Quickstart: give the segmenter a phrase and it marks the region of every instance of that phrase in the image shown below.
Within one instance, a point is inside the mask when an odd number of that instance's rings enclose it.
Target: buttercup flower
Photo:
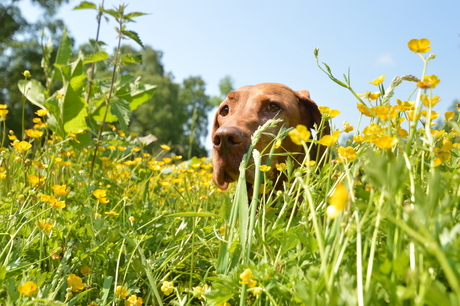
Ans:
[[[137,297],[136,295],[132,295],[126,300],[125,305],[128,306],[142,306],[143,301],[141,297]]]
[[[326,115],[330,118],[333,118],[340,114],[340,111],[336,110],[332,110],[328,107],[323,106],[319,106],[318,108],[320,112],[321,113]]]
[[[167,145],[164,144],[159,146],[164,150],[169,151],[171,148]]]
[[[25,70],[25,71],[21,73],[23,74],[25,78],[30,78],[32,76],[29,70]]]
[[[375,79],[371,82],[368,82],[373,85],[377,85],[381,84],[384,80],[385,79],[385,75],[381,75],[381,76]]]
[[[69,188],[68,190],[65,184],[63,185],[54,185],[50,188],[52,188],[54,193],[59,196],[63,196],[67,195],[70,191]]]
[[[106,190],[98,189],[96,189],[92,194],[100,203],[105,204],[109,203],[111,201],[107,199],[106,198]]]
[[[357,103],[357,107],[360,112],[364,115],[368,117],[374,117],[374,116],[369,110],[363,103]]]
[[[408,46],[410,50],[416,53],[425,53],[431,50],[432,48],[430,45],[430,40],[429,40],[425,38],[421,38],[423,39],[412,39],[408,42]]]
[[[340,183],[336,188],[331,196],[329,200],[329,205],[326,211],[326,215],[332,220],[339,216],[345,207],[348,199],[348,193],[344,184]]]
[[[74,274],[70,274],[68,278],[67,279],[67,284],[71,289],[72,292],[77,292],[83,289],[84,289],[85,285],[83,284],[82,279]]]
[[[395,107],[388,105],[382,106],[384,105],[380,105],[373,107],[372,110],[382,121],[387,121],[395,119],[397,116],[397,112]]]
[[[417,86],[424,89],[435,88],[440,82],[440,81],[436,75],[425,75],[423,78],[423,80],[417,83],[416,86]]]
[[[240,281],[240,284],[244,284],[248,285],[249,288],[255,287],[257,285],[257,281],[256,281],[252,278],[254,277],[252,271],[248,268],[247,267],[240,275],[240,279],[243,281]]]
[[[271,166],[265,165],[261,165],[260,167],[260,171],[264,172],[268,172],[271,168]]]
[[[453,112],[447,111],[449,112],[445,112],[445,121],[447,121],[451,120],[455,117],[455,113]]]
[[[47,221],[43,219],[41,220],[37,220],[35,223],[36,226],[41,229],[45,230],[46,232],[50,232],[52,228],[53,226],[54,228],[54,223],[47,223]]]
[[[37,185],[41,182],[45,180],[45,177],[41,176],[37,176],[37,175],[30,174],[29,176],[28,174],[28,178],[29,182],[33,184],[33,185]]]
[[[39,110],[35,112],[35,114],[41,117],[46,116],[44,115],[48,114],[49,111],[46,109],[39,109]]]
[[[381,96],[381,92],[376,92],[372,93],[369,91],[368,91],[364,94],[358,94],[358,96],[361,96],[371,101],[376,100],[377,100],[377,98]]]
[[[357,153],[353,147],[347,146],[349,147],[339,147],[338,151],[339,155],[339,156],[338,160],[341,162],[350,162],[356,159],[357,155]]]
[[[165,281],[164,281],[161,287],[161,291],[167,296],[169,296],[174,290],[174,286],[173,282]]]
[[[324,146],[330,146],[336,143],[337,142],[340,135],[340,131],[338,130],[332,133],[334,134],[331,135],[325,135],[317,142]]]
[[[354,127],[350,125],[351,124],[347,121],[345,121],[343,125],[343,131],[346,133],[353,131]]]
[[[305,142],[309,139],[310,139],[311,134],[310,132],[305,125],[297,125],[296,128],[291,130],[288,134],[293,142],[298,145],[300,145],[303,143],[301,142]]]
[[[115,295],[119,298],[126,298],[128,296],[128,292],[124,286],[117,286],[115,290]]]
[[[421,97],[422,103],[423,101],[424,106],[429,107],[429,106],[433,107],[440,101],[440,97],[438,96],[434,96],[436,97],[431,98],[426,94],[422,94]]]
[[[32,281],[28,281],[22,285],[19,285],[18,288],[19,293],[24,295],[29,296],[38,292],[38,288],[36,284]]]
[[[15,142],[13,145],[13,146],[16,150],[20,152],[29,150],[32,146],[31,144],[25,141],[21,141],[19,142]]]
[[[43,135],[43,131],[36,130],[32,129],[29,129],[25,130],[25,132],[28,137],[37,139],[41,137]]]
[[[395,136],[391,137],[387,135],[384,135],[380,137],[376,140],[372,142],[381,149],[389,149],[393,147],[397,142],[397,140]]]
[[[83,274],[81,275],[88,276],[91,272],[91,268],[87,266],[83,266],[80,271]]]

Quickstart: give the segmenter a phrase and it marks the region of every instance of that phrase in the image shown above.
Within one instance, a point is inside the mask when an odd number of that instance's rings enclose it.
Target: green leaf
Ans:
[[[139,106],[147,101],[151,99],[156,89],[156,85],[149,85],[139,82],[135,83],[130,86],[125,86],[116,92],[116,96],[130,102],[130,108],[132,112]]]
[[[111,276],[105,276],[103,285],[102,294],[102,303],[100,304],[105,305],[106,303],[106,301],[111,290],[112,289],[111,286],[113,279],[113,277]]]
[[[120,123],[122,130],[123,130],[127,131],[130,120],[130,116],[131,114],[129,102],[121,99],[116,99],[111,105],[111,113],[117,117]]]
[[[75,7],[74,6],[73,10],[88,9],[97,9],[97,5],[91,2],[87,1],[83,1]]]
[[[143,64],[142,63],[142,55],[140,54],[132,55],[134,54],[123,54],[122,56],[122,60],[121,60],[123,65],[129,65],[135,63]]]
[[[122,34],[130,38],[140,45],[143,49],[144,47],[144,46],[139,36],[136,32],[128,30],[121,30]]]
[[[46,99],[45,93],[46,91],[45,87],[38,81],[34,79],[30,80],[20,80],[18,83],[18,87],[21,93],[33,104],[45,110],[45,106],[44,106]]]
[[[147,13],[139,12],[130,12],[132,13],[127,13],[129,14],[124,15],[124,18],[129,20],[132,21],[131,19],[139,16],[143,16],[148,15]]]
[[[86,106],[86,102],[81,96],[76,93],[70,84],[66,88],[61,108],[62,114],[61,113],[63,126],[66,133],[72,132],[76,132],[82,130],[87,130],[87,125],[85,119],[87,115]]]
[[[56,56],[55,65],[67,65],[70,60],[72,56],[72,44],[70,38],[68,37],[68,33],[66,29],[64,29],[58,49]],[[57,79],[60,80],[62,79],[59,69],[55,69],[54,71]]]
[[[83,62],[83,64],[85,64],[97,62],[105,60],[109,58],[109,54],[107,52],[101,51],[94,54],[88,56]]]

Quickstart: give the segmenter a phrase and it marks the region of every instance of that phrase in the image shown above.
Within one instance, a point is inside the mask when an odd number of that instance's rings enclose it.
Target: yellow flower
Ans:
[[[373,107],[372,110],[382,121],[387,121],[395,119],[397,116],[397,112],[395,107],[388,105],[384,106],[380,105]]]
[[[274,148],[276,149],[280,147],[282,143],[282,140],[281,139],[277,139],[274,144]]]
[[[417,83],[416,86],[426,89],[431,88],[435,88],[440,82],[440,81],[436,75],[429,75],[431,76],[425,75],[423,78],[423,80]]]
[[[290,137],[293,143],[294,143],[301,146],[302,142],[306,142],[309,138],[310,139],[311,134],[310,132],[305,125],[300,125],[302,124],[298,125],[297,124],[296,128],[291,130],[288,134]]]
[[[37,220],[35,223],[35,224],[37,227],[46,231],[49,232],[51,231],[52,227],[54,227],[54,223],[47,223],[47,221],[43,219],[41,220]]]
[[[87,276],[91,273],[91,268],[87,266],[83,266],[80,271],[82,275]]]
[[[338,160],[341,162],[350,162],[356,159],[357,155],[357,153],[354,148],[349,146],[348,147],[344,147],[340,146],[338,150],[339,156]]]
[[[163,144],[159,146],[164,150],[169,151],[171,148],[167,145]]]
[[[409,135],[408,131],[402,128],[399,128],[398,131],[398,135],[403,138],[407,138]]]
[[[373,85],[377,85],[381,84],[384,80],[385,79],[385,75],[381,75],[381,76],[375,79],[371,82],[368,82]]]
[[[357,107],[359,111],[363,114],[368,117],[374,117],[374,116],[369,110],[363,103],[357,103]]]
[[[430,40],[426,39],[427,38],[423,38],[421,39],[412,39],[408,42],[408,46],[410,50],[416,53],[424,53],[428,52],[432,48],[430,45]]]
[[[331,219],[335,219],[342,212],[346,205],[348,197],[348,193],[344,184],[340,183],[336,188],[331,196],[329,200],[329,205],[326,212],[327,216]]]
[[[364,140],[364,136],[360,135],[354,135],[353,137],[353,141],[359,143],[360,143]]]
[[[287,169],[287,165],[284,163],[279,163],[281,164],[276,164],[276,169],[279,171],[283,171]]]
[[[109,203],[111,201],[107,199],[106,198],[106,190],[98,189],[96,189],[92,194],[100,203],[105,204]]]
[[[247,267],[239,276],[242,281],[238,282],[241,284],[245,284],[248,285],[249,288],[255,287],[257,285],[257,281],[256,281],[252,278],[254,277],[252,271],[248,268]]]
[[[378,138],[384,131],[384,129],[377,124],[372,122],[369,126],[365,127],[363,130],[364,137],[363,140],[367,142],[372,142]]]
[[[83,289],[84,289],[85,285],[83,284],[82,279],[74,274],[70,274],[68,278],[67,279],[67,284],[70,289],[71,287],[71,291],[73,292],[77,292]]]
[[[4,121],[6,120],[6,116],[9,112],[10,111],[6,109],[6,105],[4,104],[0,104],[0,121]]]
[[[55,208],[65,208],[66,205],[64,201],[53,201],[55,202],[50,202],[51,206]]]
[[[23,284],[24,285],[19,285],[18,288],[19,293],[24,295],[29,296],[38,292],[38,288],[36,284],[32,281],[28,281]]]
[[[328,107],[323,106],[319,106],[318,108],[320,112],[321,113],[326,115],[330,118],[333,118],[340,114],[340,111],[336,110],[332,110]]]
[[[353,131],[354,127],[350,125],[351,124],[347,121],[345,121],[343,125],[344,125],[343,130],[346,133]]]
[[[381,149],[389,149],[393,147],[397,142],[397,140],[395,136],[392,137],[385,135],[380,137],[377,140],[373,141],[374,144]]]
[[[39,109],[39,110],[35,112],[35,114],[41,117],[46,116],[44,115],[48,114],[49,111],[46,109]]]
[[[271,168],[271,166],[265,165],[261,165],[260,167],[260,171],[264,172],[268,172]]]
[[[141,297],[137,297],[136,295],[132,295],[126,300],[125,305],[128,306],[142,306],[143,301]]]
[[[445,121],[447,121],[451,120],[455,117],[455,113],[453,112],[447,111],[449,112],[445,112]]]
[[[127,297],[128,296],[128,292],[124,286],[117,286],[115,291],[115,295],[119,298],[123,298],[123,299]]]
[[[30,174],[29,176],[28,174],[28,178],[29,182],[33,184],[33,185],[37,185],[41,182],[45,180],[45,177],[33,175],[34,174]]]
[[[65,184],[63,185],[54,185],[50,188],[52,188],[54,193],[59,196],[63,196],[67,195],[70,191],[70,189],[67,189],[66,185]]]
[[[406,101],[404,102],[398,99],[396,99],[396,101],[398,105],[395,106],[397,110],[401,112],[409,110],[413,110],[415,102],[414,101],[408,102]]]
[[[109,212],[105,212],[103,213],[107,215],[116,216],[120,214],[114,211],[110,211]]]
[[[331,135],[326,135],[321,138],[318,142],[320,144],[324,146],[330,146],[336,143],[337,142],[340,135],[340,131],[338,130],[332,133],[334,134]]]
[[[29,70],[25,70],[24,72],[21,73],[26,77],[24,78],[30,78],[32,76]]]
[[[358,96],[361,96],[371,101],[376,100],[377,100],[378,96],[379,98],[381,94],[381,92],[376,92],[372,93],[369,91],[368,91],[364,94],[358,94]]]
[[[424,105],[424,106],[429,107],[433,107],[440,101],[440,97],[438,96],[434,96],[436,97],[431,98],[426,94],[422,94],[420,98],[422,101]]]
[[[13,146],[16,150],[20,152],[25,151],[26,151],[32,147],[33,146],[29,143],[25,141],[21,141],[19,142],[15,142],[13,145]]]
[[[161,287],[161,291],[167,296],[169,296],[174,290],[174,286],[173,282],[165,281],[164,281]]]
[[[27,129],[26,131],[25,129],[25,132],[28,137],[37,139],[41,137],[43,134],[43,132],[38,130],[31,129]]]

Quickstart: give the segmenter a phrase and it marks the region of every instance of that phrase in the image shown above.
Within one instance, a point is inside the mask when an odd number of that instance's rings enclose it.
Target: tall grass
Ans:
[[[357,99],[363,122],[370,122],[361,131],[348,125],[319,140],[303,139],[306,150],[313,144],[320,143],[328,147],[325,165],[306,160],[298,167],[291,161],[279,166],[287,178],[281,191],[274,189],[276,182],[267,178],[261,163],[263,156],[273,154],[272,147],[260,152],[250,149],[241,166],[241,178],[230,191],[222,192],[211,184],[212,166],[207,158],[196,158],[186,161],[170,152],[165,144],[159,152],[147,152],[138,138],[115,126],[108,129],[102,124],[101,138],[89,127],[85,133],[51,129],[48,123],[57,113],[37,112],[34,129],[24,131],[25,141],[20,141],[7,130],[8,106],[0,108],[2,146],[0,156],[0,305],[226,305],[458,305],[460,301],[459,273],[460,267],[459,211],[460,187],[458,144],[460,130],[457,113],[447,113],[434,130],[437,77],[426,73],[430,55],[424,56],[427,47],[425,39],[409,42],[410,49],[422,57],[424,68],[422,77],[406,76],[394,78],[388,87],[384,87],[384,76],[373,81],[378,91],[359,95],[352,90],[348,75],[343,82],[335,78],[327,64],[319,66],[333,81],[350,90]],[[257,166],[255,193],[248,197],[244,174],[252,155]],[[401,82],[414,82],[414,92],[400,100],[393,98],[394,90]],[[74,91],[89,105],[87,113],[91,114],[90,86],[97,78]],[[337,112],[323,106],[323,120],[333,120]],[[339,136],[353,131],[353,135],[343,147],[338,142]],[[290,137],[287,130],[281,130],[270,146],[274,146],[277,138]],[[254,144],[266,127],[261,127],[253,139]],[[48,99],[67,99],[51,92]],[[25,88],[24,99],[36,104],[28,94]],[[82,60],[82,65],[92,64],[91,60]],[[86,134],[98,139],[88,141]],[[98,51],[101,59],[106,56]]]

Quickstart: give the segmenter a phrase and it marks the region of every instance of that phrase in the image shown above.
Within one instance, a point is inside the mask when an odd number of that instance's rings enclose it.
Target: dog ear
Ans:
[[[322,119],[322,116],[316,103],[310,98],[310,93],[306,90],[294,91],[296,96],[299,100],[299,109],[301,120],[301,124],[305,125],[310,129],[315,129],[314,125],[316,124],[316,128],[320,128]],[[316,138],[319,139],[325,135],[330,135],[330,126],[328,121],[323,123],[322,129],[319,133]]]

